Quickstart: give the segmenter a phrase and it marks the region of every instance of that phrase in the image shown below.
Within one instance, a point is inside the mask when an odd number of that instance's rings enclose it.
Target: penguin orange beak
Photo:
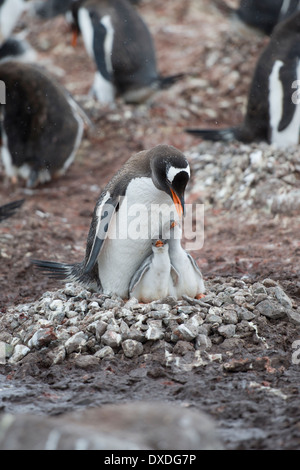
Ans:
[[[164,246],[164,244],[162,240],[157,240],[157,242],[155,244],[156,247],[160,247]]]
[[[176,210],[180,218],[184,213],[184,205],[183,201],[181,201],[177,194],[170,188],[172,196],[172,198],[176,208]]]
[[[77,30],[74,28],[72,32],[72,37],[71,44],[74,48],[75,47],[77,46],[77,42],[78,34]]]

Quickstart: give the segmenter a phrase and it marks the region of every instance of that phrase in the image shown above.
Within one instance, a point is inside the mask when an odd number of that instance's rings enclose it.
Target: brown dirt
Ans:
[[[7,182],[4,174],[0,172],[0,198],[1,204],[25,197],[24,207],[14,216],[0,225],[1,284],[0,308],[3,313],[7,306],[37,300],[44,291],[60,288],[60,284],[40,275],[30,264],[30,258],[74,262],[82,259],[94,204],[102,188],[118,168],[135,152],[162,143],[168,143],[184,151],[197,144],[197,139],[182,132],[185,127],[202,126],[233,125],[241,120],[252,71],[261,48],[268,39],[259,37],[245,38],[232,33],[229,23],[213,6],[213,2],[192,0],[143,1],[139,8],[155,38],[159,71],[166,75],[185,71],[189,75],[169,90],[157,93],[149,106],[136,107],[125,105],[119,99],[115,110],[98,109],[89,111],[96,128],[93,134],[87,129],[76,159],[65,176],[29,192],[20,184],[13,186]],[[246,419],[248,429],[263,427],[267,432],[267,438],[251,437],[241,445],[233,438],[228,440],[228,448],[298,448],[300,443],[299,422],[299,411],[295,412],[295,402],[299,392],[298,385],[294,387],[295,398],[290,403],[278,404],[275,397],[263,397],[257,389],[243,389],[243,372],[222,375],[215,364],[206,368],[207,380],[198,372],[176,376],[164,371],[149,359],[144,370],[138,360],[124,364],[104,364],[101,371],[88,373],[63,365],[48,369],[42,365],[28,364],[18,371],[14,370],[15,386],[22,383],[23,393],[5,409],[16,411],[29,407],[38,395],[40,405],[32,407],[35,411],[56,414],[70,409],[130,398],[134,395],[138,400],[158,396],[167,400],[188,401],[212,414],[218,421]],[[206,210],[205,223],[205,242],[201,251],[195,253],[205,278],[242,276],[247,273],[250,277],[257,280],[269,277],[279,281],[289,294],[298,304],[300,297],[299,266],[300,249],[295,247],[295,240],[299,239],[299,228],[293,218],[261,216],[260,227],[246,225],[243,214]],[[51,58],[54,65],[62,68],[67,73],[58,79],[73,93],[80,95],[88,93],[93,77],[93,65],[87,57],[81,39],[76,49],[70,47],[71,33],[63,18],[57,18],[46,23],[34,19],[30,25],[29,39],[43,58]],[[280,362],[286,360],[284,347],[279,345],[278,368],[275,375],[259,369],[246,372],[257,382],[267,381],[274,386],[286,385],[291,390],[299,372],[296,366],[281,374],[279,369]],[[208,63],[215,48],[230,57],[230,66],[240,74],[233,88],[220,60],[210,67]],[[280,406],[284,407],[279,427],[271,417],[274,407],[279,411]],[[69,375],[68,389],[58,387],[67,371]],[[54,391],[62,402],[59,409],[52,404],[58,400],[49,396]],[[289,437],[286,429],[293,426],[293,433]],[[208,80],[208,85],[203,86],[198,80]],[[159,370],[156,377],[150,374],[155,368]],[[256,414],[252,408],[261,407],[261,412]],[[12,373],[7,365],[3,375]],[[93,388],[93,398],[88,396]],[[116,377],[119,385],[116,389]],[[251,347],[246,353],[251,354]]]

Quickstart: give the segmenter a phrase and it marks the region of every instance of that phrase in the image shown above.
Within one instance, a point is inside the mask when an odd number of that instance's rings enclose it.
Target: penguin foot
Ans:
[[[195,299],[199,299],[197,300],[204,298],[205,296],[205,294],[201,293],[199,295],[198,293],[195,297]]]

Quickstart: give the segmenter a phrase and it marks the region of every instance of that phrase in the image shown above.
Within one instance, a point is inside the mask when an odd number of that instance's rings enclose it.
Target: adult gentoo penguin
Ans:
[[[115,294],[124,298],[128,298],[130,281],[142,263],[151,253],[151,241],[161,232],[161,228],[174,217],[178,221],[184,210],[184,192],[190,176],[189,163],[183,154],[177,149],[168,145],[159,145],[147,151],[143,151],[133,155],[129,159],[105,187],[95,206],[87,241],[85,260],[79,263],[69,264],[33,260],[33,263],[43,270],[49,271],[55,276],[62,279],[77,281],[88,287],[106,294]]]
[[[186,129],[186,131],[207,140],[218,141],[227,141],[238,140],[243,142],[264,141],[283,147],[299,144],[300,116],[300,107],[295,96],[295,88],[299,88],[300,72],[300,13],[296,13],[276,26],[268,44],[258,60],[248,95],[248,103],[244,121],[240,126],[223,129]]]
[[[287,18],[298,10],[300,6],[300,1],[298,0],[241,0],[239,6],[235,11],[235,16],[244,23],[249,26],[257,29],[268,35],[270,35],[277,24],[281,21]]]
[[[7,218],[11,217],[22,205],[24,203],[24,199],[20,199],[22,200],[17,200],[6,204],[1,206],[0,207],[0,222]]]
[[[152,253],[142,264],[131,279],[129,287],[129,292],[131,297],[135,297],[139,302],[143,302],[145,303],[164,298],[168,296],[170,291],[170,285],[177,284],[178,275],[170,261],[168,240],[156,239],[152,240]]]
[[[0,79],[5,83],[6,93],[6,103],[0,108],[0,128],[2,144],[1,153],[5,171],[8,177],[16,181],[18,177],[25,179],[28,187],[34,187],[49,180],[53,177],[63,174],[72,162],[81,140],[83,129],[83,123],[77,105],[68,93],[51,77],[44,70],[33,65],[14,61],[0,63]]]
[[[120,95],[127,103],[138,103],[147,100],[155,91],[172,85],[182,74],[163,77],[159,75],[157,69],[155,49],[150,31],[136,9],[126,0],[75,0],[73,7],[74,24],[76,29],[81,32],[86,50],[89,55],[95,62],[97,69],[95,74],[92,92],[98,101],[104,104],[113,104],[116,95]]]

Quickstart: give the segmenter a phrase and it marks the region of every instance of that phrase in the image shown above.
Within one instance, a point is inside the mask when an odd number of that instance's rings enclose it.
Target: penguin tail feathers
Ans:
[[[10,217],[21,207],[25,200],[23,199],[15,201],[14,201],[10,203],[0,206],[0,221]]]
[[[188,128],[184,130],[186,132],[193,135],[201,138],[204,140],[214,141],[215,142],[220,141],[231,142],[229,141],[239,140],[239,133],[236,128],[218,129],[190,129]]]
[[[184,73],[178,73],[180,74],[176,74],[163,77],[159,77],[158,81],[158,85],[160,89],[166,89],[170,87],[178,81],[182,79],[182,78],[187,75]]]
[[[68,264],[49,261],[35,260],[31,260],[31,263],[35,266],[44,274],[48,274],[50,278],[55,278],[61,280],[75,280],[75,276],[74,269],[76,265],[74,264]]]

